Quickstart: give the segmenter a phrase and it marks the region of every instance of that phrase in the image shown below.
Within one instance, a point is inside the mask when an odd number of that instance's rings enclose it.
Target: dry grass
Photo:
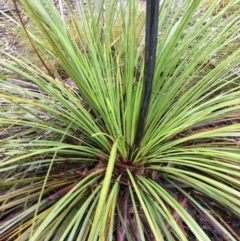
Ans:
[[[214,12],[214,14],[217,14],[219,12],[230,3],[233,1],[230,0],[223,0],[219,1],[219,3]],[[202,6],[207,8],[212,2],[212,0],[202,0],[201,6],[202,4]],[[229,15],[233,13],[235,10],[240,8],[240,4],[236,5],[228,12]]]

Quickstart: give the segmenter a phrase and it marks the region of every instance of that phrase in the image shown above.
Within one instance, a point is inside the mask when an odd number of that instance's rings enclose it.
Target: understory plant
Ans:
[[[237,219],[240,215],[240,122],[240,93],[239,76],[240,50],[239,46],[240,0],[232,0],[219,10],[219,1],[211,1],[205,9],[199,0],[162,0],[159,5],[157,42],[155,67],[152,82],[146,85],[145,71],[149,64],[146,60],[145,7],[142,1],[89,1],[76,0],[74,7],[69,0],[59,0],[57,9],[52,0],[13,0],[16,12],[11,15],[2,14],[15,26],[14,30],[25,42],[24,53],[18,48],[10,52],[1,50],[0,66],[4,69],[0,83],[0,240],[45,240],[131,241],[140,240],[197,240],[208,241],[214,235],[220,240],[238,240],[238,235],[230,225],[226,223],[224,212]],[[145,105],[143,96],[150,87],[150,97]],[[207,220],[207,225],[202,225],[201,220]],[[139,113],[147,106],[143,116]]]

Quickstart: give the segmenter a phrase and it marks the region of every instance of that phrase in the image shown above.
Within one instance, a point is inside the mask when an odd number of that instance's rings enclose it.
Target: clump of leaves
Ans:
[[[198,240],[211,240],[211,230],[202,227],[197,216],[203,217],[214,229],[215,235],[231,240],[237,240],[237,235],[218,213],[221,207],[227,210],[235,217],[239,217],[240,211],[240,166],[239,140],[240,87],[237,83],[239,76],[232,70],[239,68],[240,50],[226,51],[212,68],[207,68],[214,55],[237,40],[240,18],[239,0],[232,1],[213,16],[219,1],[213,1],[205,11],[198,11],[201,1],[163,1],[159,7],[158,41],[156,53],[156,61],[148,112],[138,139],[139,123],[143,121],[139,116],[144,83],[144,72],[143,49],[145,45],[145,36],[137,33],[144,32],[145,24],[137,24],[144,18],[135,0],[126,3],[114,1],[99,1],[96,8],[87,0],[87,8],[81,0],[76,1],[78,11],[74,12],[69,1],[60,2],[69,12],[67,23],[50,0],[18,0],[19,6],[35,25],[33,29],[22,28],[22,32],[27,31],[27,36],[41,58],[45,71],[24,54],[4,53],[10,61],[0,60],[0,65],[18,77],[10,80],[3,77],[0,83],[1,124],[0,165],[1,238],[5,240],[186,240],[194,236]],[[53,60],[63,69],[64,75],[54,72]],[[74,89],[65,83],[68,77],[74,82]],[[51,59],[43,57],[46,53]],[[224,17],[231,10],[231,15]]]

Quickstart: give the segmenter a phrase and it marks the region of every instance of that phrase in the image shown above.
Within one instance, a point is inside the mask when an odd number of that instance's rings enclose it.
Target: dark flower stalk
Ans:
[[[134,142],[132,150],[136,150],[140,145],[144,134],[145,126],[146,121],[151,97],[152,87],[153,82],[155,65],[156,55],[156,48],[157,42],[158,26],[159,4],[159,0],[147,0],[146,17],[146,24],[145,47],[145,63],[144,76],[142,94],[141,102],[138,119]]]

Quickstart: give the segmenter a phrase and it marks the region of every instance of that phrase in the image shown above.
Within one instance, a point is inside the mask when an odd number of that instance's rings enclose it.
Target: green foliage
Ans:
[[[24,40],[28,39],[29,55],[17,50],[10,53],[0,51],[5,57],[0,60],[0,65],[12,74],[1,75],[0,88],[0,204],[0,237],[4,240],[105,240],[188,240],[190,236],[203,241],[210,240],[209,233],[201,227],[194,213],[198,213],[217,229],[219,235],[229,240],[238,240],[236,235],[218,214],[219,208],[223,208],[236,217],[240,217],[240,169],[239,133],[240,93],[238,68],[240,60],[239,35],[240,14],[239,0],[231,1],[219,11],[215,11],[220,1],[213,1],[206,10],[200,11],[201,1],[186,1],[182,4],[174,0],[162,1],[160,7],[157,55],[151,99],[143,136],[137,149],[131,154],[137,127],[144,73],[144,9],[139,9],[137,1],[99,1],[94,5],[77,1],[77,12],[73,11],[69,1],[59,1],[59,5],[69,9],[67,18],[56,10],[52,0],[18,0],[18,12],[27,15],[29,19],[24,28],[14,17],[10,17]],[[36,51],[42,60],[36,62]]]

